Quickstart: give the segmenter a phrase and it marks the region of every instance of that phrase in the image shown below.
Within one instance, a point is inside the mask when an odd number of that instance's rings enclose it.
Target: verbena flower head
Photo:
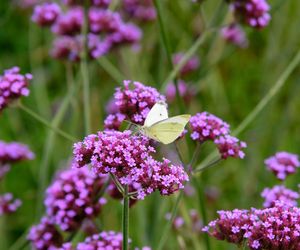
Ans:
[[[89,20],[90,30],[92,33],[99,34],[103,32],[111,33],[116,32],[118,31],[123,22],[119,13],[117,12],[113,12],[109,10],[105,10],[96,8],[92,8],[89,12]]]
[[[161,162],[154,160],[150,154],[156,151],[150,144],[150,140],[146,137],[142,136],[133,136],[130,131],[118,132],[120,131],[106,131],[100,132],[96,135],[90,135],[85,138],[83,142],[79,142],[74,145],[74,166],[81,167],[90,163],[95,173],[102,174],[114,174],[123,185],[132,185],[137,191],[137,198],[142,199],[147,195],[157,190],[163,195],[169,195],[180,189],[184,188],[183,183],[189,179],[181,166],[172,165],[166,158]]]
[[[207,112],[201,112],[203,113],[198,113],[190,118],[190,124],[192,131],[191,138],[198,141],[202,143],[208,140],[214,140],[220,136],[222,135],[226,135],[230,133],[230,128],[228,124],[219,118]]]
[[[189,104],[191,100],[194,95],[194,92],[191,87],[187,85],[185,81],[181,80],[178,81],[178,86],[179,94],[183,99],[186,104]],[[166,88],[166,96],[168,103],[171,103],[175,101],[176,99],[176,87],[174,83],[169,83]]]
[[[123,238],[122,233],[111,231],[104,231],[99,234],[96,234],[86,238],[84,242],[78,243],[76,250],[84,250],[91,249],[89,250],[103,249],[118,250],[122,249],[122,244]]]
[[[0,215],[9,214],[13,213],[20,207],[22,203],[21,200],[18,199],[14,199],[12,194],[11,193],[7,193],[5,194],[0,196]]]
[[[33,14],[31,20],[41,26],[49,26],[53,24],[56,20],[59,15],[60,15],[61,11],[60,7],[57,3],[51,2],[47,3],[44,3],[40,5],[35,6]]]
[[[289,153],[287,152],[277,152],[275,155],[270,157],[265,160],[265,162],[267,169],[273,172],[279,180],[284,180],[287,176],[296,172],[296,169],[300,167],[300,163],[298,157],[298,155]]]
[[[153,2],[152,0],[124,0],[123,3],[124,10],[128,13],[128,15],[142,21],[152,21],[156,19],[156,11],[154,7]]]
[[[269,13],[270,7],[266,0],[233,0],[232,4],[232,8],[236,16],[243,22],[254,28],[262,28],[268,25],[269,21],[270,21],[271,17]]]
[[[126,118],[133,122],[138,124],[143,125],[147,115],[156,102],[161,101],[165,101],[165,97],[159,93],[156,89],[152,87],[146,86],[139,82],[124,81],[124,88],[117,88],[114,95],[116,103],[120,113],[127,116]]]
[[[5,70],[3,75],[1,76],[0,77],[0,111],[1,111],[11,102],[15,100],[20,98],[22,96],[28,96],[30,91],[29,90],[29,85],[31,78],[32,80],[32,75],[30,74],[26,74],[24,75],[20,74],[20,70],[19,67],[12,67],[11,69]]]
[[[212,222],[210,222],[208,227],[205,227],[203,231],[208,231],[210,235],[220,240],[224,240],[241,246],[241,245],[245,239],[249,248],[253,250],[255,249],[260,250],[266,249],[283,250],[296,250],[300,249],[300,209],[296,207],[292,207],[282,202],[277,202],[273,208],[258,209],[252,208],[250,211],[246,210],[220,211],[218,219]]]
[[[182,68],[181,67],[180,73],[182,76],[186,75],[195,71],[198,70],[198,69],[200,65],[200,61],[198,57],[194,56],[190,58]],[[179,64],[179,63],[182,59],[184,57],[184,53],[180,52],[178,53],[173,55],[172,61],[173,59],[173,64],[175,65]]]
[[[124,114],[116,113],[117,114],[112,114],[108,115],[104,121],[104,128],[107,130],[119,130],[123,121],[127,118],[126,117]]]
[[[262,191],[261,195],[265,200],[263,204],[263,206],[267,208],[270,207],[274,207],[276,204],[276,202],[280,201],[286,204],[287,205],[293,206],[297,206],[297,200],[300,198],[299,193],[295,192],[294,191],[289,189],[282,185],[278,185],[271,188],[266,188]]]
[[[79,7],[73,7],[75,8],[71,8],[66,12],[61,14],[57,19],[57,20],[52,27],[52,32],[59,35],[73,35],[77,34],[81,32],[82,24],[83,26],[84,14],[83,9]]]
[[[229,135],[222,135],[214,140],[215,145],[216,144],[222,159],[227,159],[228,157],[239,158],[244,158],[245,154],[242,149],[247,147],[247,145],[245,142],[241,141],[237,138]]]
[[[0,141],[0,165],[2,165],[8,163],[13,163],[25,160],[32,160],[34,157],[34,153],[29,149],[27,145],[15,142],[9,143],[3,142],[5,141]]]
[[[34,249],[41,250],[53,250],[57,249],[61,246],[63,242],[63,238],[62,236],[50,219],[46,217],[43,217],[38,225],[31,227],[29,234],[28,233],[27,238],[31,243]]]
[[[239,47],[244,48],[248,46],[248,41],[244,31],[243,30],[239,25],[235,24],[231,24],[221,29],[221,35],[224,39],[226,41],[229,43],[231,43]]]
[[[60,173],[52,184],[48,188],[46,192],[45,204],[47,216],[64,231],[72,231],[79,228],[84,219],[96,217],[100,212],[102,205],[106,203],[106,199],[98,197],[106,178],[94,175],[85,168],[80,169],[74,169],[66,170]]]
[[[54,40],[51,52],[50,53],[52,57],[58,59],[63,60],[67,60],[75,62],[79,62],[80,60],[81,53],[83,46],[83,42],[82,35],[75,36],[59,36]],[[110,50],[111,46],[107,41],[101,41],[99,37],[95,35],[90,33],[87,37],[87,44],[88,56],[92,59],[100,57],[107,53]]]

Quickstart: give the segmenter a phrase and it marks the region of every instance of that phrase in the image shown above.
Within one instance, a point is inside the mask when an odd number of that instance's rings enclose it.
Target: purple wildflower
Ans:
[[[248,41],[246,37],[245,33],[242,28],[238,25],[234,23],[232,24],[227,26],[221,29],[221,36],[229,43],[231,43],[241,48],[246,48],[248,45]]]
[[[32,79],[32,75],[30,74],[21,75],[19,67],[14,67],[12,68],[4,71],[4,73],[0,78],[0,111],[4,109],[9,103],[21,97],[22,96],[28,96],[30,92],[28,88],[30,80]]]
[[[236,16],[243,22],[254,28],[263,28],[268,25],[269,21],[270,21],[271,17],[269,13],[270,7],[266,0],[233,0],[232,4],[232,8]]]
[[[219,118],[207,112],[201,112],[203,113],[198,113],[195,115],[191,117],[190,122],[191,127],[193,132],[192,131],[191,138],[194,140],[196,140],[202,143],[208,140],[214,140],[220,136],[229,134],[230,130],[230,128],[228,124]]]
[[[184,219],[180,216],[176,216],[173,221],[172,224],[173,228],[176,230],[178,230],[183,227],[185,223]],[[166,221],[167,220],[170,220],[171,218],[171,213],[167,213],[165,216]]]
[[[142,21],[152,21],[156,19],[156,11],[153,5],[153,1],[151,0],[124,0],[123,3],[124,10],[128,13],[128,15]]]
[[[53,24],[56,20],[59,15],[60,15],[61,11],[60,7],[58,4],[54,3],[50,2],[52,3],[43,3],[45,4],[35,6],[34,11],[32,17],[32,21],[36,23],[41,26],[48,26]]]
[[[13,200],[13,196],[11,193],[7,193],[5,194],[0,196],[0,215],[9,214],[13,213],[21,206],[22,202],[18,199]]]
[[[32,160],[34,157],[34,153],[29,149],[27,145],[15,142],[10,143],[6,143],[2,141],[0,141],[0,165],[8,163],[12,163],[21,161],[26,160]]]
[[[198,210],[192,209],[190,211],[189,209],[189,214],[192,224],[193,233],[194,232],[201,232],[203,227],[203,224],[201,220],[197,211]]]
[[[247,244],[250,249],[257,249],[261,250],[265,249],[284,250],[298,250],[300,247],[300,229],[299,225],[300,221],[300,209],[296,207],[292,207],[282,202],[276,202],[275,206],[271,208],[259,209],[252,208],[251,210],[240,210],[236,209],[232,211],[220,211],[218,219],[209,223],[209,225],[202,230],[210,233],[210,235],[220,240],[224,240],[241,246],[244,240],[247,240]]]
[[[194,95],[194,91],[187,85],[185,81],[181,80],[179,80],[178,83],[179,94],[183,99],[186,104],[189,104],[191,100]],[[176,88],[174,83],[169,83],[166,88],[166,97],[168,102],[171,103],[176,99]]]
[[[267,208],[270,207],[274,207],[276,203],[276,201],[280,201],[286,204],[287,205],[293,206],[297,206],[297,202],[296,200],[300,198],[299,194],[298,193],[286,188],[286,187],[282,185],[278,185],[271,188],[266,188],[262,191],[261,195],[265,200],[263,204],[263,206]]]
[[[73,35],[77,34],[81,32],[81,28],[83,24],[84,15],[83,10],[82,8],[78,7],[73,7],[75,8],[70,8],[67,12],[60,15],[55,23],[52,27],[52,31],[56,34],[61,35]]]
[[[142,136],[132,136],[130,131],[121,132],[117,131],[105,131],[100,132],[96,135],[90,135],[85,138],[83,142],[76,143],[74,146],[74,166],[81,167],[89,163],[94,171],[99,174],[106,174],[110,173],[115,175],[119,180],[122,185],[132,185],[137,191],[137,198],[141,199],[158,189],[162,195],[169,195],[180,189],[184,188],[183,183],[189,179],[181,166],[172,165],[166,158],[161,162],[154,160],[150,154],[156,151],[150,144],[150,140],[146,137]]]
[[[107,116],[104,122],[104,126],[106,130],[119,130],[123,121],[125,120],[126,116],[122,114],[118,113],[114,114],[111,114]]]
[[[126,23],[123,23],[116,32],[113,33],[108,35],[107,38],[108,42],[112,44],[114,46],[118,46],[124,44],[133,44],[133,45],[137,44],[140,40],[142,36],[142,31],[135,25],[130,23],[124,24]]]
[[[194,56],[195,57],[190,58],[182,68],[181,67],[180,73],[183,77],[184,76],[197,70],[198,69],[200,64],[200,59],[199,61],[198,57]],[[184,53],[180,52],[181,53],[174,54],[172,60],[173,58],[173,64],[175,65],[179,64],[179,63],[182,59],[184,57]]]
[[[120,27],[123,23],[120,14],[116,12],[113,12],[109,10],[105,10],[94,8],[93,8],[89,10],[90,31],[96,34],[98,34],[104,32],[112,33],[118,31]]]
[[[104,183],[105,178],[91,174],[85,167],[81,169],[74,169],[66,170],[60,173],[52,184],[46,191],[45,206],[48,217],[64,231],[73,231],[80,227],[84,219],[88,218],[92,218],[98,215],[103,204],[106,204],[106,199],[97,197]]]
[[[104,231],[99,234],[96,234],[86,238],[84,242],[78,243],[76,250],[84,250],[91,249],[89,250],[103,249],[118,250],[122,249],[122,244],[123,238],[122,233],[118,233],[113,231],[110,231],[106,232]]]
[[[158,92],[155,88],[146,86],[138,82],[124,81],[124,88],[117,88],[114,97],[120,113],[126,115],[127,119],[133,122],[138,124],[143,125],[145,119],[148,113],[155,103],[159,101],[165,101],[165,97]]]
[[[273,172],[279,180],[284,180],[287,176],[296,172],[296,169],[300,167],[300,163],[298,157],[298,155],[289,153],[287,152],[278,152],[273,156],[272,156],[265,160],[265,162],[267,169]]]
[[[244,158],[245,154],[242,150],[242,149],[247,147],[247,145],[245,142],[241,141],[235,137],[228,135],[223,135],[225,136],[221,136],[215,139],[214,142],[217,146],[222,159],[227,159],[228,157],[239,158]]]
[[[62,236],[50,219],[46,217],[43,217],[40,222],[41,223],[32,227],[31,227],[30,231],[27,237],[28,240],[31,241],[33,248],[39,250],[54,250],[62,246],[63,240]]]

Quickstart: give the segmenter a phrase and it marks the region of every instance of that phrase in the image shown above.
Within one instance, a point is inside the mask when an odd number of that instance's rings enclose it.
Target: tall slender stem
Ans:
[[[162,16],[161,4],[159,0],[154,0],[154,3],[158,17],[158,20],[160,28],[160,33],[162,40],[167,56],[168,63],[171,69],[172,71],[174,67],[172,60],[172,55],[171,51],[168,37],[166,32],[165,27]],[[176,90],[176,95],[177,103],[179,104],[180,112],[184,112],[184,108],[182,100],[180,96],[177,78],[177,76],[176,78],[177,73],[174,78],[174,82]]]
[[[76,140],[76,138],[75,138],[71,135],[52,125],[52,124],[42,117],[29,108],[25,106],[21,103],[19,103],[18,106],[19,108],[28,114],[41,123],[47,127],[51,129],[66,139],[72,142],[75,142]]]
[[[84,9],[84,21],[82,29],[83,49],[82,48],[81,63],[81,71],[83,83],[83,96],[84,116],[85,132],[86,134],[90,134],[91,128],[91,121],[90,100],[90,92],[88,66],[87,59],[88,61],[88,7],[89,1],[85,0]]]
[[[168,238],[172,224],[176,216],[179,205],[180,202],[183,196],[183,192],[181,189],[180,192],[176,199],[175,204],[171,213],[171,217],[168,221],[164,228],[161,239],[160,240],[158,245],[157,250],[161,250],[164,249],[164,246]]]
[[[129,229],[129,202],[128,189],[128,185],[126,185],[124,186],[123,203],[123,216],[122,221],[123,241],[123,250],[127,250],[129,249],[128,247]]]

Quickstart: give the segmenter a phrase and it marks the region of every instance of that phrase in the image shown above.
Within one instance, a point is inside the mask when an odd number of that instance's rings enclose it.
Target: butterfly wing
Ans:
[[[188,122],[190,118],[190,115],[181,115],[173,117],[158,122],[154,124],[150,127],[144,129],[147,136],[151,138],[164,144],[168,144],[173,142],[174,141],[181,135],[184,130],[184,128]]]
[[[157,102],[151,109],[148,114],[146,118],[144,123],[144,127],[149,127],[158,122],[164,120],[168,118],[168,114],[167,107],[166,103],[162,102]]]

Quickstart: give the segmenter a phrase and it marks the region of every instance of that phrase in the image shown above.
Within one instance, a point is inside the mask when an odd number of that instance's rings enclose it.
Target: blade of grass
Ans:
[[[49,122],[38,114],[36,113],[28,107],[27,107],[20,102],[19,101],[18,107],[36,120],[41,123],[47,127],[51,129],[58,134],[68,140],[72,142],[76,142],[78,140],[75,138],[71,135],[54,126]]]
[[[254,120],[270,102],[273,98],[280,90],[286,83],[288,78],[295,69],[300,62],[300,49],[297,53],[281,74],[278,79],[273,86],[269,90],[266,94],[254,108],[233,132],[232,135],[236,136],[243,132]],[[218,155],[217,151],[215,150],[204,159],[201,164],[196,167],[195,170],[197,172],[202,170],[202,168],[206,166],[208,163],[217,159]]]
[[[80,65],[83,83],[83,97],[84,115],[85,133],[86,135],[90,134],[91,128],[91,120],[90,99],[90,88],[89,75],[87,62],[88,58],[88,12],[89,0],[85,0],[84,3],[84,21],[82,29],[82,31],[83,47],[81,55],[81,61]]]
[[[106,58],[104,57],[102,57],[97,60],[98,63],[111,77],[113,79],[119,84],[121,84],[126,78],[110,61]]]

